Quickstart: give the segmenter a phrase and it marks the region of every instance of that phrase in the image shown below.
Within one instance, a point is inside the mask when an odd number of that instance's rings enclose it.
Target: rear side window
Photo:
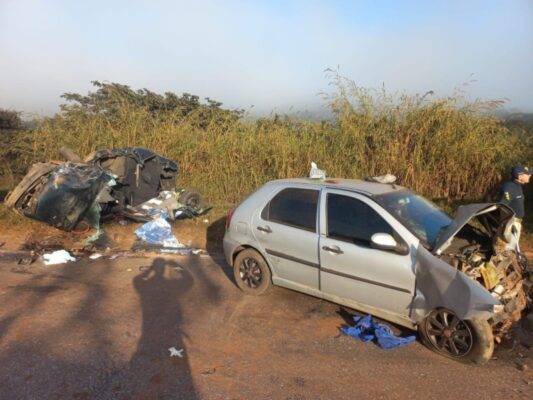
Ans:
[[[289,188],[281,191],[271,200],[263,210],[261,215],[262,219],[287,225],[311,231],[316,232],[317,209],[318,197],[319,193],[317,190],[307,189]]]
[[[327,236],[331,238],[346,241],[365,246],[370,246],[370,240],[373,234],[378,233],[387,233],[394,236],[393,229],[376,211],[365,203],[357,199],[346,196],[334,194],[327,194]]]

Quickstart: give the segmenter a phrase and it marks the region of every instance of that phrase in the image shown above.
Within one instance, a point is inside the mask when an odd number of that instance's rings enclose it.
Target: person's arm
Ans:
[[[501,189],[499,202],[508,205],[510,205],[511,201],[513,197],[513,194],[510,187],[509,182],[507,182],[503,184]]]

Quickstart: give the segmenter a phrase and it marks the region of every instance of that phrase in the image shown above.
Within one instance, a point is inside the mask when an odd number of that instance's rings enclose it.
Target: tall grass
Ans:
[[[21,155],[17,162],[29,165],[32,161],[58,158],[57,149],[65,144],[83,156],[101,147],[141,146],[149,148],[177,161],[180,167],[179,186],[196,188],[202,192],[213,205],[233,204],[270,179],[306,176],[312,160],[327,171],[328,176],[354,178],[386,173],[398,175],[399,183],[431,197],[454,200],[482,198],[487,191],[499,182],[509,166],[518,161],[533,159],[532,147],[519,146],[519,139],[487,111],[497,106],[495,102],[465,102],[461,95],[433,99],[427,96],[391,95],[384,91],[374,91],[362,88],[336,74],[332,78],[334,91],[324,96],[333,114],[331,121],[313,122],[291,117],[269,117],[255,121],[218,117],[207,124],[198,124],[199,114],[192,112],[184,118],[168,113],[158,115],[141,106],[124,103],[114,115],[74,110],[41,121],[37,129],[23,133],[13,146],[18,146]]]

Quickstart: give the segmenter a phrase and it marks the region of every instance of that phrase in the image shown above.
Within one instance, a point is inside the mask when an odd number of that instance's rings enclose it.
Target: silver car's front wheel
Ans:
[[[479,364],[483,364],[489,360],[492,355],[494,348],[494,342],[491,328],[487,321],[475,320],[462,320],[451,310],[441,308],[432,311],[420,324],[419,329],[422,339],[429,348],[447,357],[460,361],[467,361]]]
[[[233,266],[235,280],[238,287],[247,294],[255,295],[259,295],[265,292],[271,285],[271,275],[269,267],[263,257],[256,251],[252,249],[246,249],[239,253],[235,259]]]
[[[473,335],[468,325],[454,314],[444,309],[440,309],[432,312],[425,322],[428,335],[431,344],[441,352],[443,352],[453,357],[464,357],[471,351],[473,343]]]

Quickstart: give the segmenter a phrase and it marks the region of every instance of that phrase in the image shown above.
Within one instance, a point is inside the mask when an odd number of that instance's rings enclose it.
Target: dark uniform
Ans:
[[[500,202],[511,207],[515,213],[515,216],[510,220],[509,231],[503,235],[510,244],[513,240],[512,236],[513,232],[516,240],[516,247],[519,252],[518,242],[520,237],[522,226],[522,220],[525,215],[525,201],[522,187],[528,180],[524,180],[520,177],[522,174],[531,176],[531,172],[527,166],[521,164],[514,167],[511,172],[512,180],[504,183],[501,190]]]
[[[505,182],[502,187],[501,192],[500,202],[509,206],[513,209],[518,219],[523,219],[525,214],[525,201],[522,186],[518,181],[514,180]]]

